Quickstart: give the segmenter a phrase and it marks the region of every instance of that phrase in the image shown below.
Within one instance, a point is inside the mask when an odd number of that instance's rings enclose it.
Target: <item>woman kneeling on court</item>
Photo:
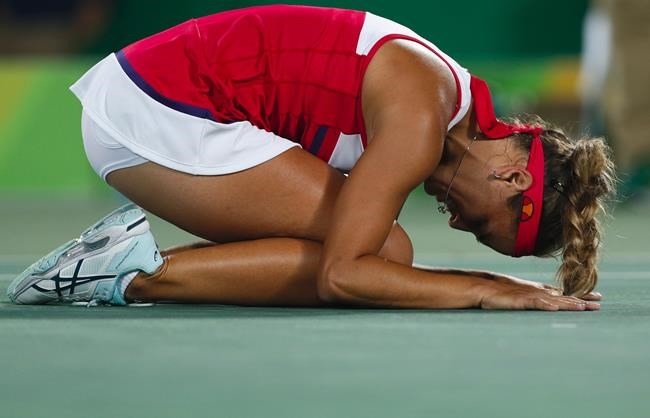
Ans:
[[[503,122],[495,118],[487,85],[413,31],[381,17],[357,11],[295,6],[269,6],[237,10],[195,19],[139,41],[100,61],[71,88],[83,105],[82,134],[89,163],[106,182],[137,204],[120,208],[28,268],[7,289],[12,302],[26,304],[79,301],[123,305],[137,300],[270,306],[359,306],[364,307],[598,310],[596,257],[601,233],[596,217],[613,186],[613,169],[607,147],[601,139],[572,140],[540,120]],[[558,288],[487,272],[413,268],[411,240],[395,220],[409,193],[423,182],[426,192],[441,202],[440,211],[451,213],[450,227],[473,233],[480,242],[507,256],[562,254]],[[208,242],[158,252],[141,207]]]

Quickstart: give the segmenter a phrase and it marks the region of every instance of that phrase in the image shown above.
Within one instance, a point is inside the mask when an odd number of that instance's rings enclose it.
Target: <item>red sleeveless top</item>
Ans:
[[[345,161],[341,165],[354,164],[367,144],[361,106],[361,87],[365,71],[371,58],[381,44],[393,38],[411,39],[426,46],[447,63],[457,80],[458,98],[455,120],[463,103],[470,100],[462,94],[465,77],[458,76],[464,69],[432,45],[401,25],[365,12],[337,9],[300,6],[263,6],[225,12],[191,20],[129,45],[117,54],[118,59],[131,78],[141,80],[138,84],[152,97],[177,110],[223,123],[247,121],[260,128],[301,144],[303,148],[326,162]],[[347,141],[335,152],[340,138]],[[350,142],[351,137],[358,137],[357,141]]]

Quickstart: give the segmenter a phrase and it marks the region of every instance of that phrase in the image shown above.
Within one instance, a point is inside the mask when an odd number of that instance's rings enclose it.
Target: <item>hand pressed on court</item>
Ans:
[[[556,294],[548,289],[515,282],[508,282],[501,280],[495,280],[490,290],[486,291],[485,295],[481,298],[480,305],[481,309],[529,310],[559,311],[559,310],[582,311],[589,310],[587,311],[600,310],[600,304],[570,296],[564,296]]]
[[[532,288],[542,290],[544,290],[550,294],[556,296],[561,296],[563,292],[559,288],[548,284],[521,279],[513,276],[492,273],[494,281],[501,283],[503,283],[523,286],[525,288]],[[578,297],[580,299],[584,301],[590,301],[590,302],[602,300],[602,294],[598,292],[593,291]]]

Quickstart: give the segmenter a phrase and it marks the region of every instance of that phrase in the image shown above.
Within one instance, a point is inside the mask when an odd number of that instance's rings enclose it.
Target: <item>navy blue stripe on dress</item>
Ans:
[[[165,97],[159,93],[145,80],[138,74],[128,61],[122,49],[115,54],[119,63],[123,70],[132,81],[145,93],[153,99],[166,106],[177,111],[200,118],[212,120],[216,122],[216,120],[209,110],[204,108],[199,107],[179,102]]]
[[[313,140],[309,148],[309,152],[314,155],[318,154],[319,151],[323,143],[325,137],[329,128],[326,126],[322,125],[318,127]]]

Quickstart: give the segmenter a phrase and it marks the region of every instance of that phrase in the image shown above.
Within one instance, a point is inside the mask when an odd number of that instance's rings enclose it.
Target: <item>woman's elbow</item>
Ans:
[[[349,297],[343,290],[343,282],[346,268],[343,262],[334,262],[322,265],[318,272],[317,289],[318,295],[321,300],[329,304],[345,304],[350,302]]]
[[[352,281],[360,279],[356,275],[355,271],[359,270],[355,260],[339,260],[335,261],[323,260],[319,269],[317,281],[317,289],[319,298],[323,301],[330,304],[350,304],[359,303],[358,299],[354,298],[344,289],[351,289],[354,287]],[[382,258],[400,264],[411,266],[413,262],[413,249],[411,241],[407,234],[398,223],[394,223],[391,231],[383,246],[377,255]],[[357,274],[364,274],[361,271]]]

